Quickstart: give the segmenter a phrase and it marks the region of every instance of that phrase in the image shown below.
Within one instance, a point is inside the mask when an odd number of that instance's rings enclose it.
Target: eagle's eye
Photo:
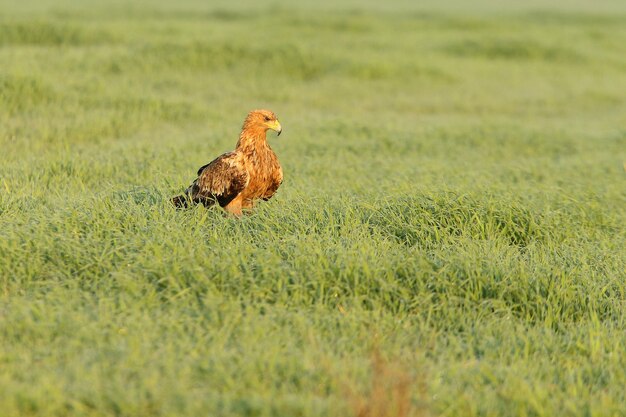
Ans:
[[[264,116],[264,120],[267,122],[270,121],[270,117],[266,116]]]

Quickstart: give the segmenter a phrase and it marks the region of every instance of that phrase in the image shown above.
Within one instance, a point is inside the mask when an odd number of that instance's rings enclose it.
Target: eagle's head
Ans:
[[[243,126],[243,130],[263,130],[263,133],[269,129],[275,130],[279,136],[282,131],[281,125],[276,116],[272,111],[266,110],[252,110],[248,115],[244,122]]]

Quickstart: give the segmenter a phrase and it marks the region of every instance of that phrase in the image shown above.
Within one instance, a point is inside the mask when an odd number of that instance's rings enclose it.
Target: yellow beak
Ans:
[[[279,121],[277,120],[273,121],[271,121],[267,123],[267,126],[271,129],[277,132],[277,134],[279,137],[282,131],[282,127]]]

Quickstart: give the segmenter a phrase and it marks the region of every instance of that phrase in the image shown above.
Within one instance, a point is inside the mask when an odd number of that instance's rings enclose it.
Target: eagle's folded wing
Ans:
[[[245,189],[249,182],[249,175],[241,159],[236,152],[230,152],[220,156],[208,164],[200,168],[198,172],[198,177],[192,186],[192,194],[194,200],[204,202],[210,200],[216,200],[222,206],[226,205]]]

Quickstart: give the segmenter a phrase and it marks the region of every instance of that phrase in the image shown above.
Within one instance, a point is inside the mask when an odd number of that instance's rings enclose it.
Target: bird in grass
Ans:
[[[259,199],[267,201],[275,194],[283,180],[283,172],[276,155],[267,142],[266,133],[269,129],[276,131],[279,136],[282,132],[282,128],[275,114],[268,110],[253,110],[246,116],[235,150],[223,154],[199,169],[197,179],[185,190],[184,194],[172,198],[172,203],[178,208],[185,208],[192,204],[203,204],[206,208],[217,204],[230,213],[236,216],[241,216],[243,210],[251,209]]]

